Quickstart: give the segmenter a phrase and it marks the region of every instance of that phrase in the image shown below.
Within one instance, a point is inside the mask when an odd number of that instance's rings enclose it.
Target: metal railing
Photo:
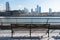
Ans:
[[[10,23],[9,24],[30,24],[30,31],[29,29],[30,39],[32,35],[31,32],[32,30],[31,25],[34,24],[47,24],[48,25],[49,24],[48,28],[46,29],[49,29],[45,32],[48,33],[48,40],[49,40],[49,34],[50,36],[49,31],[50,29],[49,28],[51,24],[56,24],[54,25],[58,24],[57,25],[59,24],[60,26],[60,18],[0,18],[0,21],[1,25],[6,24]],[[12,25],[11,26],[11,37],[13,37],[14,33],[14,31],[12,27]],[[6,20],[6,21],[5,22],[5,20]],[[10,22],[9,21],[10,19]],[[15,20],[15,21],[14,22],[14,20]],[[27,22],[27,20],[28,20],[28,21]],[[44,30],[44,29],[43,28],[43,30]],[[52,29],[52,31],[53,31],[53,30]]]

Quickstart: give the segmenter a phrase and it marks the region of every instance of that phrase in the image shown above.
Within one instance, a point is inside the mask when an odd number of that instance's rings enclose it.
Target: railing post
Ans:
[[[0,30],[1,28],[2,30],[3,23],[1,22]]]
[[[31,37],[31,23],[30,25],[30,39]]]
[[[31,31],[32,21],[32,17],[31,19],[30,30],[30,39],[32,40],[31,37]]]
[[[48,26],[48,40],[49,40],[49,33],[50,23]]]
[[[11,38],[13,38],[13,28],[11,23]]]
[[[48,30],[47,32],[48,34],[48,40],[49,40],[49,33],[50,23],[49,25],[48,23],[49,19],[48,17],[46,24],[48,24]]]

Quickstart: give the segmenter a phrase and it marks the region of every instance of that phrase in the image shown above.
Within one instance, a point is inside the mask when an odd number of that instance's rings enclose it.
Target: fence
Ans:
[[[38,37],[42,40],[42,39],[49,38],[46,40],[52,39],[50,38],[54,38],[54,39],[58,36],[59,38],[60,33],[59,29],[49,29],[50,26],[53,25],[60,25],[60,18],[58,17],[51,17],[53,18],[47,17],[45,18],[41,17],[35,18],[32,17],[28,18],[0,18],[0,24],[3,28],[2,24],[3,25],[7,26],[4,24],[9,24],[11,28],[10,33],[11,34],[10,37],[20,37],[18,36],[22,37],[20,36],[25,37],[31,37],[29,38],[34,37]],[[11,24],[22,24],[27,24],[29,28],[15,28],[17,29],[13,28],[13,25],[11,25]],[[34,28],[32,30],[32,27],[34,24],[36,27],[39,27],[35,25],[38,25],[39,24],[42,25],[40,24],[45,24],[49,26],[46,26],[49,28]],[[3,32],[3,31],[5,32],[7,31],[2,30],[4,31],[0,30]],[[40,27],[44,26],[46,25],[43,25]],[[7,34],[9,31],[8,29],[8,31]],[[56,26],[56,27],[57,27],[58,26]],[[56,33],[56,31],[57,31],[57,32]],[[8,35],[9,35],[9,34],[8,33]],[[58,39],[58,38],[57,37],[57,39]],[[33,25],[32,25],[32,24],[33,24]]]

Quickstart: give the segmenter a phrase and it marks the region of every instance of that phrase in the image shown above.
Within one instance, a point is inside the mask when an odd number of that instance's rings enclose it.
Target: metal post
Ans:
[[[30,39],[32,40],[31,37],[31,29],[32,23],[32,19],[31,19],[30,30]]]
[[[48,30],[48,40],[49,40],[49,29],[50,25],[49,23]]]
[[[11,38],[13,38],[13,29],[11,24]]]
[[[47,30],[48,36],[48,40],[49,40],[49,31],[50,23],[48,26],[48,32]],[[49,19],[48,17],[46,24],[48,24]]]
[[[3,24],[1,21],[1,29],[3,25]]]
[[[30,39],[31,37],[31,23],[30,25]]]

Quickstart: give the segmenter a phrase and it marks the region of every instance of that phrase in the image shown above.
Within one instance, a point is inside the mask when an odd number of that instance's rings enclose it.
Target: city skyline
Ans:
[[[25,6],[30,12],[32,7],[34,11],[37,5],[39,5],[40,6],[42,10],[40,11],[45,12],[49,12],[49,8],[51,8],[53,12],[56,11],[54,12],[59,11],[60,11],[60,0],[29,0],[31,1],[27,0],[23,1],[25,0],[0,0],[0,10],[4,10],[5,8],[5,3],[8,2],[9,2],[11,10],[15,10],[24,9]]]
[[[40,14],[41,12],[41,8],[38,4],[35,9],[35,12],[32,7],[31,12],[33,14],[37,13]]]

